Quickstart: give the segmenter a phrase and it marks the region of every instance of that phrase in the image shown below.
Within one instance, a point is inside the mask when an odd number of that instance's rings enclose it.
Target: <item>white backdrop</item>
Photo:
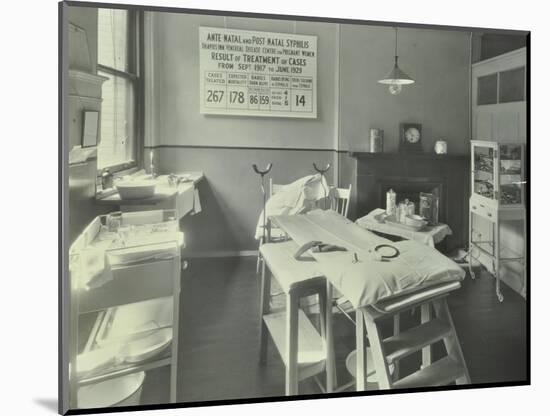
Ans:
[[[1,33],[3,57],[0,69],[2,77],[2,169],[4,189],[1,203],[3,217],[1,290],[2,324],[2,355],[1,414],[54,414],[57,400],[57,141],[58,134],[57,117],[57,0],[4,1]],[[463,0],[441,6],[440,2],[397,0],[386,2],[340,0],[331,2],[284,0],[274,2],[205,0],[185,1],[134,0],[117,3],[164,5],[168,6],[300,15],[311,15],[358,19],[532,30],[532,189],[532,216],[533,230],[531,251],[533,260],[532,279],[532,377],[533,387],[521,387],[342,399],[169,410],[146,413],[152,415],[202,415],[213,414],[236,415],[321,413],[348,414],[353,412],[390,415],[446,415],[482,414],[517,415],[529,410],[538,415],[538,408],[547,408],[548,382],[548,309],[549,279],[545,264],[545,239],[548,235],[548,173],[544,171],[550,151],[547,123],[549,89],[547,85],[549,28],[544,2],[523,1],[506,8],[501,0]]]

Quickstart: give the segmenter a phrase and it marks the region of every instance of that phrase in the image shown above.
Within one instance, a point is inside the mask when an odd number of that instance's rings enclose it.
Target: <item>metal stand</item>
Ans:
[[[324,195],[324,208],[326,211],[327,197],[327,191],[324,185],[324,181],[323,181],[325,173],[330,169],[331,165],[329,162],[326,167],[323,169],[317,167],[315,163],[313,163],[313,166],[316,171],[321,174],[321,179],[322,179],[321,183],[323,187]]]
[[[272,168],[272,163],[269,163],[265,169],[263,170],[258,169],[257,165],[255,164],[252,165],[253,169],[256,173],[260,175],[261,179],[261,188],[263,196],[263,230],[262,243],[265,243],[266,239],[266,195],[264,178],[267,173],[269,173]]]
[[[486,241],[476,240],[473,235],[475,231],[473,227],[473,221],[474,215],[478,215],[479,206],[471,204],[470,211],[470,245],[468,255],[468,265],[471,278],[475,279],[475,274],[472,266],[474,250],[477,250],[480,254],[484,254],[487,259],[491,261],[492,269],[491,273],[494,275],[496,282],[495,292],[500,303],[504,298],[501,289],[500,267],[502,263],[509,262],[517,262],[523,265],[525,274],[526,256],[526,247],[521,255],[513,253],[509,250],[506,251],[501,245],[500,226],[502,219],[501,217],[505,215],[507,220],[523,221],[524,231],[524,236],[526,227],[525,210],[517,209],[505,211],[500,208],[491,209],[488,216],[484,217],[490,221],[492,230],[491,239]]]

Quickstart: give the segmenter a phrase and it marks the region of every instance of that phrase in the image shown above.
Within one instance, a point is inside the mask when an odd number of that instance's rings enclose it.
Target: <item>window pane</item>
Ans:
[[[129,43],[129,15],[127,10],[101,9],[98,9],[98,63],[102,65],[117,69],[123,71],[129,71]]]
[[[478,78],[478,86],[477,105],[496,104],[497,100],[497,74],[493,74],[485,76]]]
[[[499,95],[499,102],[501,103],[519,101],[524,101],[524,82],[525,68],[522,67],[502,72],[500,72]]]
[[[99,72],[99,74],[110,78],[103,84],[102,93],[103,100],[101,108],[101,139],[98,149],[98,169],[135,160],[134,149],[135,134],[134,129],[135,106],[134,97],[134,86],[131,81],[122,77],[112,75],[107,73]]]

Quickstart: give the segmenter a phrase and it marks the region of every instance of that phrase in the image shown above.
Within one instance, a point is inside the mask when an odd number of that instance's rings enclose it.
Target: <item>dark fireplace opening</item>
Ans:
[[[431,193],[437,189],[439,193],[439,222],[448,224],[452,231],[452,235],[446,236],[445,243],[450,250],[460,247],[465,247],[468,242],[468,232],[469,158],[465,155],[440,155],[424,153],[413,154],[401,153],[397,154],[385,153],[358,153],[353,155],[356,159],[355,206],[352,206],[353,218],[359,218],[369,213],[376,208],[386,208],[386,192],[392,187],[396,193],[398,202],[407,198],[414,202],[417,212],[420,192]]]
[[[442,181],[431,178],[417,178],[389,177],[379,179],[379,206],[386,209],[386,193],[391,189],[395,190],[397,204],[407,199],[415,204],[415,213],[418,214],[418,210],[420,197],[420,193],[427,193],[438,194],[439,198],[439,222],[446,222],[446,212],[444,188]]]

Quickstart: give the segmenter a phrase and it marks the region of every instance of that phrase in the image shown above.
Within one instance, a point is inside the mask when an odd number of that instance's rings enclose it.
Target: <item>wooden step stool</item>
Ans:
[[[363,347],[364,337],[363,329],[366,328],[374,360],[374,365],[380,389],[405,389],[419,387],[443,386],[454,382],[458,384],[470,384],[470,379],[461,348],[447,303],[446,298],[451,291],[460,288],[460,283],[452,282],[429,288],[422,291],[380,303],[375,306],[366,306],[357,311],[356,317],[358,350]],[[418,326],[384,339],[381,334],[379,324],[382,320],[394,317],[403,312],[420,306],[422,313],[422,323]],[[419,370],[403,378],[391,379],[389,366],[411,354],[423,350],[423,363]],[[442,340],[444,341],[447,356],[433,363],[431,361],[430,345]],[[358,390],[365,390],[365,362],[358,357],[358,374],[363,375],[356,380]],[[435,318],[431,318],[431,307],[435,310]]]
[[[326,391],[332,392],[335,376],[331,324],[331,315],[327,313],[327,294],[331,294],[331,289],[326,280],[319,272],[315,260],[306,256],[297,261],[293,256],[299,247],[292,241],[263,244],[260,249],[262,260],[260,307],[260,362],[265,364],[267,355],[267,338],[270,334],[285,366],[285,395],[298,395],[298,382],[327,370]],[[299,307],[299,299],[313,295],[319,295],[321,335],[315,328],[307,316]],[[271,310],[270,299],[271,275],[277,280],[286,298],[286,306],[279,310]],[[266,265],[270,272],[266,274]]]

